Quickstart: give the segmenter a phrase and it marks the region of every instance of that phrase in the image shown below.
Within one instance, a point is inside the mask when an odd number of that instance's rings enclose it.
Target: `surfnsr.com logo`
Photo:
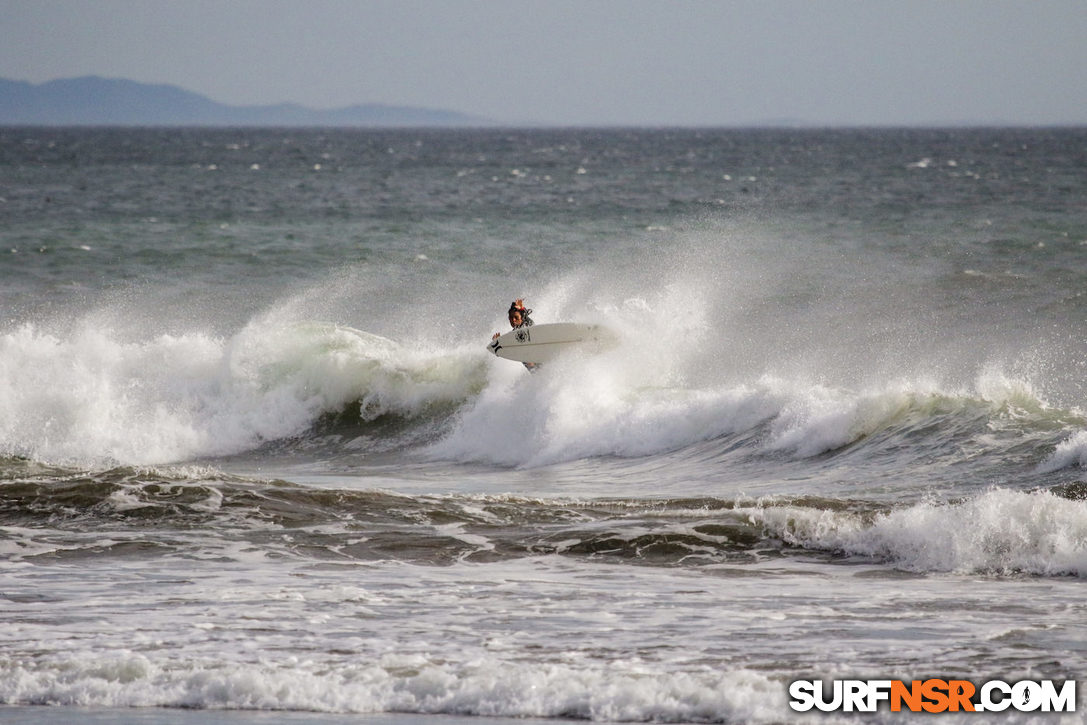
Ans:
[[[1021,712],[1074,712],[1076,701],[1076,680],[1066,680],[1059,686],[1052,680],[1006,682],[994,679],[977,686],[967,680],[928,679],[906,682],[899,680],[833,680],[828,688],[822,680],[796,680],[789,686],[790,706],[794,711],[805,712],[815,709],[826,712],[875,712],[882,703],[888,703],[891,712],[907,711],[936,713],[945,712],[999,712],[1011,709]]]

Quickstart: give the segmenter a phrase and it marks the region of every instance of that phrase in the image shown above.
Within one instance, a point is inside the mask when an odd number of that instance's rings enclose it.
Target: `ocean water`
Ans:
[[[1079,712],[1041,721],[1081,722],[1087,651],[1087,137],[1085,129],[829,130],[552,130],[410,131],[0,128],[0,720],[16,722],[467,722],[478,717],[732,723],[795,722],[786,688],[796,678],[1080,679]],[[533,374],[484,350],[512,299],[523,296],[537,320],[605,323],[621,334],[618,348],[594,357],[571,355]]]

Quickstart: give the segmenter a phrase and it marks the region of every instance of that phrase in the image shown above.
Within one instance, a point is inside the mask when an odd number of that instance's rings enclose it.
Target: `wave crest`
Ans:
[[[0,338],[0,453],[60,464],[131,464],[164,463],[242,452],[266,441],[304,434],[323,413],[339,412],[356,402],[362,418],[368,421],[385,414],[418,416],[434,405],[455,404],[474,394],[483,384],[483,360],[465,350],[430,352],[404,348],[393,341],[346,327],[317,323],[284,325],[256,320],[228,340],[200,333],[169,335],[133,342],[120,341],[107,329],[82,329],[65,339],[40,332],[29,324]]]
[[[849,513],[784,506],[763,506],[748,510],[748,516],[791,545],[889,561],[906,570],[922,572],[983,572],[1001,574],[1070,575],[1087,578],[1087,503],[1059,497],[1047,492],[1029,493],[995,489],[970,500],[956,503],[922,503],[869,517]]]
[[[1077,432],[1064,441],[1058,444],[1052,455],[1037,468],[1039,473],[1048,473],[1074,466],[1087,467],[1087,430]]]

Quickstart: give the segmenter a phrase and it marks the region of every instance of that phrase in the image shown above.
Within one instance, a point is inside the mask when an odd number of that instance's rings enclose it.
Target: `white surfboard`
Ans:
[[[576,323],[549,323],[514,329],[492,341],[488,347],[498,357],[519,362],[536,363],[548,362],[565,353],[575,351],[592,354],[612,347],[618,343],[618,336],[611,330],[600,325]]]

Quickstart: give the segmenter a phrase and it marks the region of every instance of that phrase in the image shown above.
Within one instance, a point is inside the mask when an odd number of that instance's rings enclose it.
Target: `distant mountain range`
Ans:
[[[372,104],[355,105],[331,110],[318,110],[291,103],[262,106],[237,106],[222,104],[176,86],[145,84],[127,80],[87,76],[78,78],[56,80],[40,84],[0,79],[0,125],[232,126],[410,127],[473,126],[491,126],[496,124],[488,120],[451,111]]]

